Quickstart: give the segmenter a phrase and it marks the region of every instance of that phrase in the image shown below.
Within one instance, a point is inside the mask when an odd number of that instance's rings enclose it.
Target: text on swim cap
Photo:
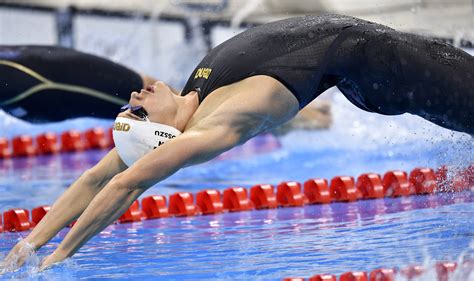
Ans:
[[[159,141],[157,146],[153,147],[153,149],[155,149],[165,143],[164,141]]]
[[[114,124],[114,128],[112,128],[116,131],[122,131],[127,132],[129,131],[131,127],[130,124],[122,122],[115,122]]]
[[[166,137],[164,138],[172,139],[176,137],[175,135],[165,132],[159,131],[155,131],[155,136]]]

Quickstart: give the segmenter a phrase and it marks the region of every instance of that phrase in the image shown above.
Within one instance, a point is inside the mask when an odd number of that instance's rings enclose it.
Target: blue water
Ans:
[[[17,272],[1,276],[7,279],[100,279],[105,278],[187,280],[205,279],[222,280],[276,280],[289,276],[308,277],[316,273],[340,273],[350,270],[370,270],[383,266],[393,267],[417,263],[430,264],[440,260],[452,260],[473,259],[474,194],[470,191],[460,193],[452,193],[404,198],[373,200],[272,210],[144,221],[139,223],[112,225],[91,240],[70,260],[44,273],[34,273],[35,264],[55,248],[68,230],[63,231],[41,250],[28,266]],[[336,97],[334,101],[334,125],[330,130],[311,132],[294,132],[280,138],[281,147],[268,153],[232,157],[184,169],[146,192],[144,196],[151,194],[169,194],[178,191],[196,192],[206,188],[223,189],[231,185],[248,187],[258,183],[276,184],[284,180],[302,181],[314,177],[330,178],[337,175],[355,176],[368,171],[381,173],[393,169],[410,170],[418,166],[435,167],[442,164],[461,167],[474,162],[473,140],[469,136],[444,130],[413,116],[384,117],[355,110],[344,100]],[[82,153],[7,160],[0,161],[0,212],[13,207],[31,208],[44,204],[50,204],[86,169],[94,165],[106,152],[102,151],[90,151]],[[28,132],[34,134],[45,129],[0,116],[0,122],[4,127],[3,133],[10,137],[19,133]],[[49,125],[49,129],[59,131],[71,128],[83,129],[91,125],[108,125],[110,121],[92,121],[88,119]],[[0,257],[4,256],[17,240],[28,233],[2,233],[0,237]]]
[[[183,280],[277,280],[287,276],[310,276],[316,273],[329,272],[339,274],[348,270],[370,270],[383,266],[393,267],[426,262],[427,258],[434,260],[453,260],[471,258],[473,249],[469,249],[473,234],[474,197],[472,192],[378,200],[307,206],[303,208],[291,208],[223,214],[219,215],[153,220],[130,224],[119,224],[111,226],[94,238],[76,254],[72,260],[41,274],[31,274],[32,266],[4,277],[9,278],[55,278],[59,280],[82,278],[101,278]],[[4,233],[0,250],[3,254],[21,234]],[[50,253],[66,234],[67,230],[61,232],[41,251],[40,256]]]

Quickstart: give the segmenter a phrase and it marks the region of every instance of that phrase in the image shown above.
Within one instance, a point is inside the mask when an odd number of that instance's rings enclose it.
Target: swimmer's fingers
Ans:
[[[61,262],[66,258],[64,257],[60,257],[57,253],[56,251],[54,252],[45,258],[43,260],[40,266],[38,271],[41,272],[48,269],[57,264]]]
[[[4,262],[0,262],[0,276],[6,273],[5,268]]]
[[[17,260],[12,260],[14,261],[9,260],[5,260],[5,261],[0,263],[0,276],[7,273],[16,271],[18,269],[22,266],[24,262],[22,263]]]
[[[54,264],[51,261],[51,256],[52,255],[48,256],[42,260],[41,265],[39,267],[38,271],[41,272],[51,267]]]
[[[15,271],[21,267],[26,261],[30,257],[35,253],[33,246],[27,243],[22,240],[13,247],[0,266],[0,274]]]

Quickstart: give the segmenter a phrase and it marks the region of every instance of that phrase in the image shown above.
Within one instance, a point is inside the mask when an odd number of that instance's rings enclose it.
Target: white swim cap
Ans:
[[[117,117],[114,124],[113,131],[113,137],[116,148],[120,157],[125,163],[129,167],[136,161],[143,156],[167,141],[179,136],[181,132],[175,128],[167,125],[146,121],[139,121],[122,117]]]

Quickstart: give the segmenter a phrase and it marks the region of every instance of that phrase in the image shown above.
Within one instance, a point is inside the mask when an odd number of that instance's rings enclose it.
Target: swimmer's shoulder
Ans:
[[[186,127],[186,129],[204,126],[213,125],[236,127],[240,130],[244,130],[251,135],[256,134],[263,130],[276,126],[289,120],[299,111],[299,105],[297,100],[294,96],[285,86],[275,79],[271,77],[263,75],[258,75],[247,78],[235,83],[218,88],[212,92],[203,100]]]

